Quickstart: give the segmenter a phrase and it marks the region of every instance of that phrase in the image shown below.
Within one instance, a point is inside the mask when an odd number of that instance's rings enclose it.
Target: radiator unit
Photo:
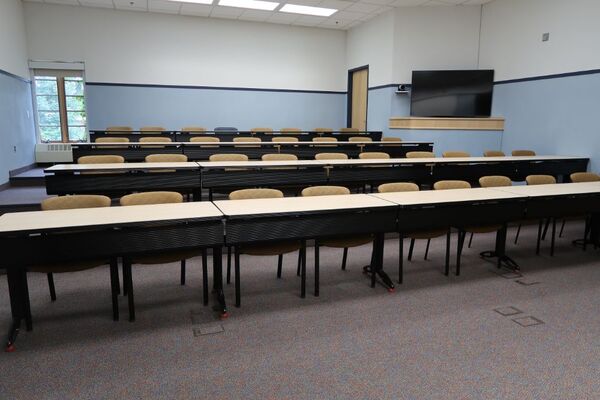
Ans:
[[[72,162],[73,160],[71,145],[67,143],[43,143],[39,144],[36,144],[35,153],[37,163],[47,163],[68,162]]]

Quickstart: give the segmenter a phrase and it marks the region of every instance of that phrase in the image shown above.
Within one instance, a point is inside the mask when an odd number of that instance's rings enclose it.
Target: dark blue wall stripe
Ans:
[[[26,79],[22,77],[0,69],[0,74],[19,80],[26,83],[31,83],[31,80],[27,79]]]
[[[280,89],[256,88],[230,87],[202,86],[172,85],[144,84],[114,83],[96,82],[86,82],[86,85],[97,86],[135,87],[152,88],[164,88],[187,89],[223,90],[238,91],[247,91],[270,92],[308,93],[327,94],[346,94],[346,91],[330,91],[308,90]]]
[[[500,81],[495,82],[496,85],[500,85],[504,84],[522,82],[542,80],[563,78],[568,77],[586,75],[596,74],[600,73],[600,69],[592,69],[594,70],[589,70],[572,72],[557,74],[539,76],[508,80]]]

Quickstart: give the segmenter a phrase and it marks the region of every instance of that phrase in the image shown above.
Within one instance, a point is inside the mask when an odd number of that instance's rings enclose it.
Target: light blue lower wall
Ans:
[[[600,74],[595,74],[501,84],[495,86],[494,93],[493,114],[506,117],[505,130],[502,146],[503,151],[508,153],[514,149],[531,149],[540,154],[587,156],[591,158],[591,171],[600,172],[600,95]]]
[[[422,130],[410,130],[388,129],[389,118],[393,116],[410,116],[410,98],[408,94],[395,94],[396,86],[369,90],[368,105],[368,128],[374,130],[382,130],[386,136],[399,137],[407,141],[429,141],[434,142],[434,152],[440,157],[443,151],[457,150],[466,151],[475,156],[481,156],[485,150],[499,150],[502,145],[502,132],[498,131]]]
[[[143,126],[162,126],[174,130],[180,129],[184,126],[201,126],[211,129],[218,126],[232,126],[245,130],[255,127],[271,127],[275,129],[286,127],[298,127],[304,129],[319,127],[339,128],[345,126],[346,104],[346,95],[342,93],[334,93],[234,90],[195,88],[154,87],[105,85],[88,84],[86,88],[87,104],[89,117],[88,126],[92,129],[103,129],[110,125]]]
[[[35,131],[33,115],[31,84],[19,78],[0,71],[0,185],[9,181],[9,171],[34,163],[35,153]]]

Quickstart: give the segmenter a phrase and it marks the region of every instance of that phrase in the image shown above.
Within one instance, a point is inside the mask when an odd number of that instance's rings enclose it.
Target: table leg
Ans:
[[[222,246],[213,247],[213,269],[214,289],[218,304],[217,306],[220,318],[223,319],[227,318],[229,315],[227,309],[224,293],[223,287],[222,258]]]
[[[16,267],[7,267],[7,278],[11,308],[12,320],[8,333],[5,349],[6,352],[14,352],[15,348],[14,344],[21,327],[21,322],[25,317],[23,285],[23,273]]]
[[[383,269],[383,260],[385,239],[383,233],[379,233],[374,236],[373,249],[370,265],[363,268],[365,273],[370,273],[371,279],[371,287],[375,287],[377,275],[381,280],[382,284],[386,287],[389,292],[395,292],[395,287],[392,281]]]
[[[486,251],[479,254],[483,258],[497,258],[497,267],[500,268],[503,266],[515,271],[519,271],[520,267],[513,259],[506,255],[506,246],[507,228],[507,224],[503,224],[502,228],[497,231],[496,237],[495,250],[493,251]]]

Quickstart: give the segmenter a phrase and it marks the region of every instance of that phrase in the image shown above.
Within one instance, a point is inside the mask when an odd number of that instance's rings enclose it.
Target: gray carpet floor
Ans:
[[[127,322],[126,301],[121,297],[121,322],[112,322],[108,268],[55,276],[58,300],[50,303],[45,275],[29,274],[35,331],[20,333],[16,353],[0,353],[0,399],[599,399],[600,391],[600,250],[574,248],[569,241],[581,236],[582,225],[569,223],[553,257],[549,256],[549,243],[544,243],[541,256],[535,256],[535,226],[524,228],[518,247],[510,243],[508,250],[522,266],[522,276],[506,273],[477,255],[493,246],[494,235],[475,235],[472,248],[464,251],[462,276],[443,276],[444,240],[433,240],[429,260],[423,260],[425,241],[417,241],[414,260],[406,264],[404,284],[393,294],[379,286],[372,290],[360,269],[369,261],[370,247],[350,249],[348,270],[340,271],[341,250],[322,250],[321,297],[312,297],[312,248],[308,252],[309,297],[299,299],[299,280],[295,274],[295,255],[286,256],[283,280],[276,279],[276,257],[242,257],[242,308],[234,308],[233,284],[225,288],[232,316],[220,322],[212,309],[201,305],[201,270],[197,259],[188,264],[188,285],[180,287],[178,265],[133,267],[138,321]],[[397,239],[386,240],[385,265],[393,280],[397,278]],[[0,278],[0,328],[8,328],[10,314],[5,277]]]

